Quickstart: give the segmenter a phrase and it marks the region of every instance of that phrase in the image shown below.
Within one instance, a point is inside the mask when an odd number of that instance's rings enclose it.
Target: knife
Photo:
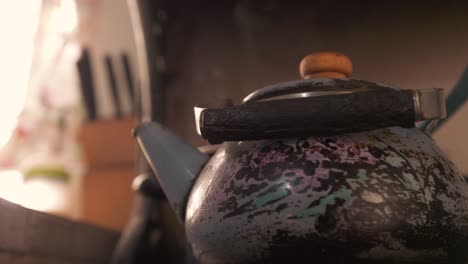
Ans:
[[[115,114],[117,118],[121,118],[123,115],[120,101],[120,97],[117,85],[115,73],[112,62],[112,58],[108,55],[105,55],[105,62],[107,73],[108,81],[111,89],[112,97],[114,104]]]

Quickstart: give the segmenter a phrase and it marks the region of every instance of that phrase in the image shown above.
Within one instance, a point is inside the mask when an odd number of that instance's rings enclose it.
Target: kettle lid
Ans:
[[[307,55],[301,61],[299,65],[299,70],[302,80],[290,81],[267,86],[253,92],[243,99],[243,103],[283,99],[302,98],[314,96],[335,95],[373,90],[383,90],[387,89],[399,90],[397,88],[382,84],[349,78],[352,72],[353,66],[351,60],[345,55],[335,52],[320,52]]]

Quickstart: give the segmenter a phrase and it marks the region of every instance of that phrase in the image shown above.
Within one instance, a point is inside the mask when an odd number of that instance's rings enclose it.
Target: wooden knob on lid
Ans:
[[[346,78],[350,76],[352,72],[352,63],[350,59],[345,55],[333,52],[321,52],[317,53],[313,53],[304,57],[300,63],[300,74],[303,79],[318,78],[322,77],[325,78]]]

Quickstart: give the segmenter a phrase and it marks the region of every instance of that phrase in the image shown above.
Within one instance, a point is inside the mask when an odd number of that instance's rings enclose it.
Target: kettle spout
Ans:
[[[184,222],[187,199],[192,187],[192,185],[201,169],[208,160],[208,156],[202,153],[187,143],[183,141],[159,123],[153,122],[149,123],[142,123],[133,131],[138,143],[153,171],[157,177],[162,188],[173,209],[181,221]]]

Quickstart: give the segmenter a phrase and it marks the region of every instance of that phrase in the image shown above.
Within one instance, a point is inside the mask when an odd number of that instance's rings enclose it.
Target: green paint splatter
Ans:
[[[369,179],[367,175],[367,171],[363,169],[359,169],[358,173],[357,174],[358,177],[360,181],[364,182],[365,181]]]
[[[257,208],[264,206],[266,204],[267,204],[272,201],[278,200],[288,195],[289,194],[287,189],[285,186],[281,186],[276,190],[272,192],[266,193],[265,195],[255,198],[253,202],[253,205]]]
[[[317,215],[324,214],[326,211],[326,206],[334,204],[336,199],[340,199],[345,200],[349,199],[351,197],[352,191],[343,187],[343,188],[321,199],[319,205],[318,205],[314,207],[305,209],[295,215],[299,218],[304,218]]]

